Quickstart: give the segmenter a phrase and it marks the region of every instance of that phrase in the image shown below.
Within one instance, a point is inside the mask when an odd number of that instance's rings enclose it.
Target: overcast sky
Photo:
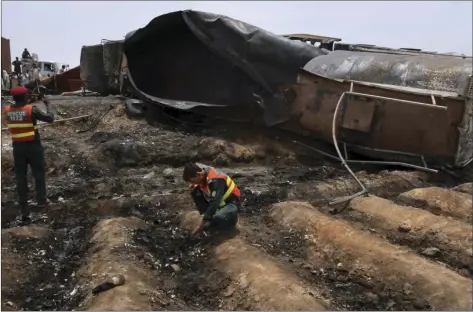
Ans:
[[[214,1],[205,2],[199,1],[149,1],[145,2],[131,1],[83,1],[79,2],[65,1],[2,1],[2,36],[10,39],[12,60],[26,48],[32,53],[37,53],[40,59],[68,63],[73,67],[79,65],[81,46],[98,44],[103,39],[122,39],[127,32],[144,26],[156,16],[177,10],[190,9],[223,14],[257,26],[278,34],[297,33],[305,33],[342,38],[343,42],[372,44],[396,48],[413,48],[441,52],[455,52],[472,55],[472,1],[418,2],[411,1],[389,2],[335,2],[314,1],[294,2]]]

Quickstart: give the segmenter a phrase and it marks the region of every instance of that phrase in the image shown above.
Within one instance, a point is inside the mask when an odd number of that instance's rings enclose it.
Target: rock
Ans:
[[[163,172],[163,176],[167,178],[168,178],[172,177],[173,173],[173,169],[171,168],[166,168]]]
[[[409,221],[405,221],[401,223],[398,227],[398,229],[400,232],[407,233],[411,231],[412,227]]]
[[[235,290],[233,286],[232,288],[231,284],[230,286],[228,286],[224,294],[223,293],[224,297],[228,297],[232,296]]]
[[[95,295],[113,288],[117,286],[120,286],[125,284],[125,278],[122,274],[118,274],[108,279],[104,282],[95,287],[92,291],[92,294]]]
[[[179,266],[176,264],[172,264],[170,265],[172,269],[176,272],[179,272],[181,270]]]
[[[437,248],[433,247],[431,247],[423,250],[422,253],[423,255],[428,256],[434,257],[439,255],[441,251]]]
[[[149,173],[144,176],[143,179],[147,180],[153,178],[155,176],[155,172],[153,171]]]

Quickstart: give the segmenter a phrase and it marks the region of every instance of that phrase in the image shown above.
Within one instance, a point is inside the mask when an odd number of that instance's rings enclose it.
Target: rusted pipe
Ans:
[[[401,162],[379,161],[373,161],[353,160],[346,160],[347,163],[373,164],[386,165],[395,165],[410,168],[428,172],[433,173],[438,173],[438,170],[429,168],[425,166],[426,167],[419,166],[412,164]],[[339,161],[340,159],[335,156],[305,144],[297,141],[291,141],[294,143],[298,144],[314,151],[331,159]]]
[[[338,146],[338,142],[336,136],[336,125],[339,108],[344,98],[347,93],[352,93],[353,87],[353,83],[352,81],[349,92],[343,92],[338,101],[334,113],[332,123],[332,135],[333,143],[339,158],[342,162],[342,164],[352,176],[358,184],[362,189],[361,191],[351,196],[335,200],[329,203],[329,205],[333,205],[345,202],[351,199],[362,195],[368,192],[363,184],[352,171],[343,157]]]
[[[418,102],[399,99],[380,96],[368,94],[354,92],[350,91],[351,92],[343,92],[342,97],[346,94],[358,96],[368,97],[370,98],[384,100],[389,100],[398,102],[403,103],[421,106],[443,110],[447,110],[447,107],[443,106],[439,106],[437,105]]]

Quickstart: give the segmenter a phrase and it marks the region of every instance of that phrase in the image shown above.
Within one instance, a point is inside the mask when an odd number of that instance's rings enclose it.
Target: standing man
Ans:
[[[22,63],[19,59],[17,56],[16,58],[12,63],[12,64],[14,67],[14,73],[16,73],[18,77],[19,76],[21,75],[21,67]]]
[[[11,90],[11,94],[16,103],[5,107],[5,119],[12,138],[13,153],[17,195],[23,221],[29,220],[28,194],[27,175],[28,165],[30,166],[35,180],[36,192],[36,198],[38,207],[44,207],[47,203],[46,190],[44,153],[38,130],[37,122],[38,120],[50,123],[54,122],[54,116],[50,109],[49,102],[44,100],[47,110],[46,114],[35,106],[28,103],[27,89],[23,87],[16,87]]]
[[[230,229],[235,227],[238,220],[238,213],[240,205],[240,191],[232,179],[221,171],[211,167],[201,167],[195,163],[190,163],[185,165],[183,173],[183,179],[187,182],[191,183],[191,195],[197,208],[202,216],[201,223],[190,233],[194,236],[199,234],[203,229],[212,228],[220,230]]]
[[[39,68],[38,69],[37,64],[34,63],[31,75],[30,80],[33,81],[39,82],[41,80],[41,76]]]

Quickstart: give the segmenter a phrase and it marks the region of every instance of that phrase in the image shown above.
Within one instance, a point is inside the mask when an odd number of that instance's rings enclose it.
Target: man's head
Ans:
[[[27,48],[25,48],[24,51],[27,51]]]
[[[62,65],[62,69],[65,69],[67,67],[64,65]]]
[[[205,171],[201,168],[195,163],[189,163],[184,166],[183,175],[183,179],[187,182],[194,184],[204,184],[205,182]]]
[[[16,57],[16,60],[19,60],[19,57]]]
[[[12,88],[10,92],[12,96],[16,103],[21,104],[23,104],[27,102],[28,96],[28,89],[24,87],[14,87],[16,88]]]

